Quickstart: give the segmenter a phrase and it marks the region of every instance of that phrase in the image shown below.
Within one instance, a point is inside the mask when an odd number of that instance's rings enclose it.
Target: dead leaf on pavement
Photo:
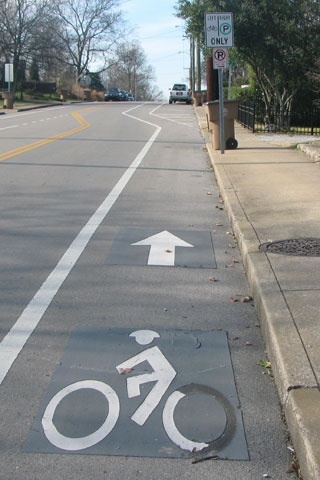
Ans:
[[[242,300],[239,300],[243,303],[249,302],[253,300],[254,299],[250,296],[246,296],[240,299]]]
[[[132,372],[134,370],[130,368],[120,368],[119,371],[120,374],[124,375]]]
[[[216,282],[217,281],[215,277],[211,277],[208,279],[212,282]]]

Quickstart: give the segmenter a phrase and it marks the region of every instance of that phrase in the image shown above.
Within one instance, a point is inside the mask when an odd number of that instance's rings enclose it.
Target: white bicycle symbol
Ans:
[[[42,424],[45,435],[49,442],[58,448],[69,451],[82,450],[94,446],[108,436],[114,428],[120,415],[120,404],[119,397],[111,386],[101,381],[91,380],[82,380],[69,385],[55,394],[48,404],[42,418]],[[162,415],[163,426],[170,440],[180,448],[191,452],[210,451],[218,451],[230,443],[236,428],[236,418],[233,406],[221,393],[211,387],[195,384],[190,384],[182,387],[170,394],[166,401]],[[153,369],[152,373],[142,374],[127,378],[127,388],[128,398],[132,398],[140,395],[140,385],[150,382],[157,382],[142,403],[131,417],[136,424],[143,426],[160,401],[175,377],[177,373],[158,347],[155,346],[142,351],[137,355],[116,366],[118,373],[127,373],[144,361],[148,361]],[[109,409],[107,417],[101,426],[94,432],[86,436],[75,438],[66,436],[59,432],[54,424],[53,419],[56,410],[61,401],[70,393],[84,389],[91,389],[100,392],[107,400]],[[193,441],[185,437],[177,428],[174,421],[174,411],[179,401],[187,395],[194,393],[200,393],[212,396],[220,403],[224,410],[226,418],[226,423],[223,433],[217,438],[209,443]],[[150,330],[139,330],[129,334],[141,345],[147,345],[153,342],[154,338],[160,338],[159,334]]]

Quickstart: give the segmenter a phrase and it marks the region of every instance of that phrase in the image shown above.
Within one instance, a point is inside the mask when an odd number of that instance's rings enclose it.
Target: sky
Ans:
[[[164,94],[164,98],[169,97],[169,89],[176,83],[188,83],[189,69],[190,62],[189,45],[189,39],[184,37],[184,22],[175,16],[174,6],[179,2],[176,0],[127,0],[122,3],[121,8],[125,18],[129,25],[134,30],[130,37],[137,40],[146,54],[148,64],[154,67],[156,77],[155,84]]]

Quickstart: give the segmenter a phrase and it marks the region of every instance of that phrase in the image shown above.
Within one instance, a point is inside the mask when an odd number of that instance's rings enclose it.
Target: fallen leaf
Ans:
[[[251,342],[247,341],[246,344],[246,346],[252,346],[253,344]]]
[[[167,249],[166,248],[165,253],[172,253],[172,250]]]
[[[233,259],[233,262],[237,264],[239,263],[239,260],[235,259]]]
[[[216,223],[216,226],[222,226],[224,225],[220,223]]]
[[[215,277],[211,277],[208,279],[212,282],[216,282],[217,281]]]
[[[205,146],[203,149],[204,152],[208,152],[208,150]]]
[[[254,299],[250,296],[246,296],[240,299],[242,300],[239,300],[243,303],[249,302],[253,300]]]
[[[120,368],[119,371],[120,374],[124,375],[132,372],[133,370],[134,369],[128,368],[124,368],[126,369]]]
[[[267,361],[265,362],[261,360],[256,364],[264,368],[271,368],[271,362]]]

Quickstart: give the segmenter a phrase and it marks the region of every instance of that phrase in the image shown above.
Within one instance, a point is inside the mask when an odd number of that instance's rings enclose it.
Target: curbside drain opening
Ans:
[[[260,245],[259,249],[264,252],[285,255],[296,256],[300,256],[315,257],[320,256],[320,238],[297,238],[295,239],[287,239],[275,241],[268,242]]]

